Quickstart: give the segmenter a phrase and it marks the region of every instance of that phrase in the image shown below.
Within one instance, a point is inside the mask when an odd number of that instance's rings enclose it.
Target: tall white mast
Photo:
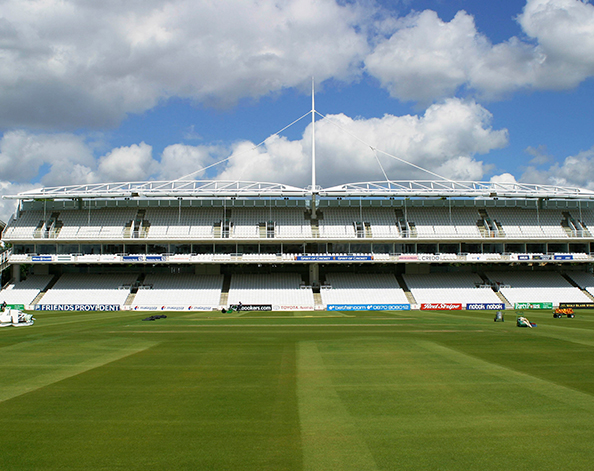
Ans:
[[[315,197],[316,193],[316,167],[315,144],[315,90],[314,77],[312,77],[312,111],[311,109],[312,117],[312,181],[312,207],[311,205],[312,213],[312,218],[316,218],[316,201]]]
[[[316,168],[315,145],[315,94],[314,83],[314,79],[312,76],[312,107],[311,111],[312,117],[312,191],[315,191],[316,185]]]

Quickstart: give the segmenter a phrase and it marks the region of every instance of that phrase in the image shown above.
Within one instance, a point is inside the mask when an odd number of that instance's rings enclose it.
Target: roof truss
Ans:
[[[250,197],[310,197],[315,194],[320,197],[401,197],[405,198],[428,197],[553,199],[594,199],[594,191],[578,188],[521,183],[485,182],[436,180],[416,181],[385,181],[350,183],[326,188],[300,188],[283,184],[263,182],[214,180],[174,180],[166,181],[103,183],[42,188],[19,193],[5,198],[24,200],[46,199],[51,200],[76,199],[147,198],[215,198]]]

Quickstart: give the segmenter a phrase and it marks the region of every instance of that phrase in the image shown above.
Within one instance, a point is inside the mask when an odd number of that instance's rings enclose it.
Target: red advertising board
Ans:
[[[421,304],[421,310],[462,310],[462,304],[454,303],[430,303],[426,304]]]

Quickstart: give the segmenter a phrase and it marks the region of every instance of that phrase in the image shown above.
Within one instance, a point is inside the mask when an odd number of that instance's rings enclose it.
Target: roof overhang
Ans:
[[[326,188],[300,188],[283,184],[264,182],[212,180],[175,180],[166,181],[104,183],[41,188],[3,197],[8,199],[28,200],[120,199],[129,198],[149,199],[202,198],[256,198],[261,197],[306,198],[315,195],[319,197],[338,198],[466,198],[551,199],[594,200],[594,191],[579,188],[521,183],[514,182],[509,183],[437,180],[415,181],[385,181],[350,183]]]
[[[486,198],[531,199],[594,199],[594,191],[577,188],[546,185],[519,183],[515,182],[509,183],[435,180],[425,181],[389,181],[350,183],[319,190],[319,196],[338,197],[390,197],[413,198]]]
[[[51,187],[36,189],[5,197],[10,199],[29,200],[91,199],[107,199],[140,198],[152,199],[167,198],[215,198],[248,197],[279,196],[306,197],[312,193],[308,190],[276,183],[211,180],[206,181],[190,180],[177,180],[173,181],[157,181],[91,184],[56,187]]]

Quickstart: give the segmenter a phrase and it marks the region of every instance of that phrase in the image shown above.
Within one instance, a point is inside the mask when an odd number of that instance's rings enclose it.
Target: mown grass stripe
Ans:
[[[0,402],[2,402],[99,367],[145,350],[159,343],[144,341],[127,341],[126,344],[117,345],[103,341],[89,341],[76,352],[76,360],[71,360],[71,364],[66,364],[61,360],[60,351],[49,352],[45,358],[45,362],[41,365],[39,356],[30,355],[22,348],[27,344],[18,344],[2,348],[1,350],[3,358],[12,359],[0,369],[5,370],[16,369],[26,373],[10,382],[5,378],[3,383],[0,387]],[[29,360],[33,363],[39,365],[28,367]],[[65,356],[72,357],[72,351]],[[4,378],[9,373],[1,373]]]
[[[516,384],[530,392],[539,395],[548,397],[560,402],[571,406],[580,408],[594,414],[594,396],[544,379],[533,376],[523,372],[519,371],[469,355],[448,347],[431,342],[423,341],[417,341],[419,346],[440,356],[456,363],[475,369],[481,373],[491,375],[497,377],[501,382],[509,384]]]
[[[316,343],[312,341],[298,342],[297,371],[297,392],[303,452],[303,465],[305,470],[354,470],[361,471],[378,469],[374,459],[366,443],[359,433],[355,422],[346,409],[332,383]]]

